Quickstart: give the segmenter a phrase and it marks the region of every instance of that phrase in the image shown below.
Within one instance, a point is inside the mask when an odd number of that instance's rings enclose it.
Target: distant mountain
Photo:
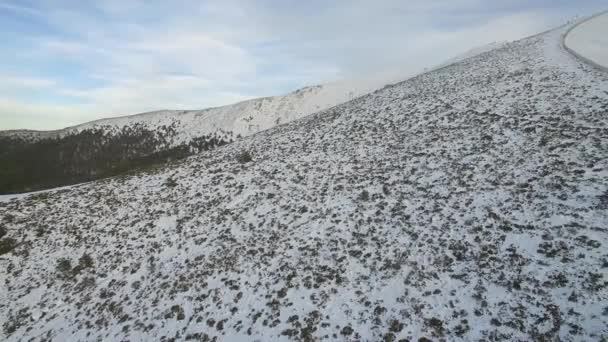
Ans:
[[[573,56],[562,47],[562,38],[571,26],[564,26],[417,76],[322,111],[160,167],[123,176],[40,193],[0,197],[0,341],[538,341],[606,341],[608,335],[608,74]],[[221,126],[233,135],[246,133],[249,127],[239,120],[240,132]],[[166,139],[168,147],[185,141]],[[251,119],[272,126],[273,116],[267,120]],[[194,120],[194,114],[172,115]],[[175,132],[187,127],[174,123]]]
[[[397,71],[390,71],[362,78],[303,88],[283,96],[260,98],[221,107],[189,111],[166,110],[121,117],[99,120],[55,131],[34,131],[24,130],[0,131],[0,193],[24,192],[78,183],[120,174],[174,160],[230,143],[235,140],[343,103],[391,84],[407,79],[413,75]],[[451,59],[450,64],[472,56],[470,52],[462,56]],[[497,45],[476,49],[476,53],[485,52]]]

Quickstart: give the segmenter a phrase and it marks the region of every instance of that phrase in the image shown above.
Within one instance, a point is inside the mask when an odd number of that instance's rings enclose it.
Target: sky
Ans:
[[[363,77],[392,70],[405,74],[431,67],[473,48],[493,42],[516,40],[563,24],[577,16],[592,14],[608,8],[604,0],[332,0],[220,0],[214,1],[196,0],[0,0],[0,129],[56,129],[97,119],[163,109],[199,109],[229,104],[256,97],[286,94],[301,87],[339,80]]]

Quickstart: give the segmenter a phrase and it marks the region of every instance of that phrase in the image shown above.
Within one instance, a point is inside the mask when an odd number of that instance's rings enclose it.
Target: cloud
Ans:
[[[249,98],[238,94],[234,94],[227,91],[221,91],[213,90],[213,83],[206,79],[187,75],[157,75],[148,77],[143,83],[141,79],[125,79],[105,87],[101,87],[83,91],[75,90],[63,90],[61,94],[82,99],[86,103],[93,103],[105,109],[104,116],[124,115],[125,111],[129,113],[165,109],[197,109],[200,104],[200,98],[205,96],[205,92],[212,92],[213,98],[204,99],[208,106],[217,106],[243,100]],[[171,104],[170,108],[166,107],[167,103]]]
[[[0,10],[13,12],[18,14],[34,16],[43,16],[42,12],[33,8],[16,4],[10,3],[0,3]]]
[[[69,125],[73,125],[80,122],[83,118],[86,120],[92,120],[95,116],[87,114],[88,110],[80,106],[66,105],[40,104],[33,104],[6,98],[0,98],[0,116],[2,119],[2,124],[7,126],[7,129],[16,128],[23,128],[45,130],[56,128],[60,128]],[[57,121],[62,122],[61,126],[56,125]]]
[[[2,81],[0,84],[0,89],[4,92],[16,89],[24,89],[28,90],[37,89],[47,89],[52,87],[57,84],[54,80],[31,77],[23,76],[15,76],[1,75]]]
[[[0,1],[0,20],[4,26],[0,36],[11,53],[0,56],[0,84],[4,98],[0,104],[0,128],[56,128],[92,119],[166,108],[202,108],[226,104],[254,97],[282,94],[303,86],[387,70],[399,70],[402,75],[432,66],[474,47],[495,41],[518,39],[559,24],[578,11],[592,11],[601,5],[599,1],[580,1],[576,5],[560,0],[493,2],[474,0],[403,1],[399,0],[349,0],[296,2],[239,0],[211,1],[178,0],[170,2],[158,0],[103,0],[92,2],[75,2],[67,0]]]

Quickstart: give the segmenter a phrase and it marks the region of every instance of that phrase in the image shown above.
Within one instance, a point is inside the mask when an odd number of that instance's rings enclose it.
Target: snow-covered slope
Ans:
[[[565,45],[577,55],[608,71],[608,12],[604,12],[587,20],[585,20],[571,30],[565,38]]]
[[[1,226],[7,231],[2,243],[5,253],[0,258],[0,316],[2,340],[209,341],[353,341],[442,340],[599,341],[608,339],[608,76],[562,50],[561,37],[569,27],[563,27],[416,77],[311,116],[254,135],[157,170],[19,198],[0,203]],[[254,158],[249,163],[236,155],[248,150]]]

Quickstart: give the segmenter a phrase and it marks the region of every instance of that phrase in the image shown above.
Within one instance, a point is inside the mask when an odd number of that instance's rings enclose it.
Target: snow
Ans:
[[[582,22],[566,35],[565,42],[566,46],[582,57],[608,70],[608,34],[608,11]]]
[[[51,192],[55,192],[67,190],[86,184],[91,182],[80,183],[71,185],[44,190],[15,194],[0,195],[0,202],[8,202],[15,199],[22,199],[28,197],[28,196],[44,194]]]
[[[0,223],[20,245],[0,257],[0,340],[101,340],[108,341],[187,340],[250,341],[324,340],[396,341],[426,339],[455,341],[486,340],[526,340],[600,341],[608,338],[608,280],[605,272],[608,264],[608,75],[575,58],[562,48],[561,38],[571,27],[567,26],[518,41],[387,87],[332,108],[256,134],[159,169],[0,202]],[[69,258],[73,267],[85,252],[93,258],[95,266],[63,272],[56,267],[59,258]],[[234,157],[244,149],[252,153],[253,161],[242,164]],[[166,185],[168,177],[175,180],[176,186]]]

